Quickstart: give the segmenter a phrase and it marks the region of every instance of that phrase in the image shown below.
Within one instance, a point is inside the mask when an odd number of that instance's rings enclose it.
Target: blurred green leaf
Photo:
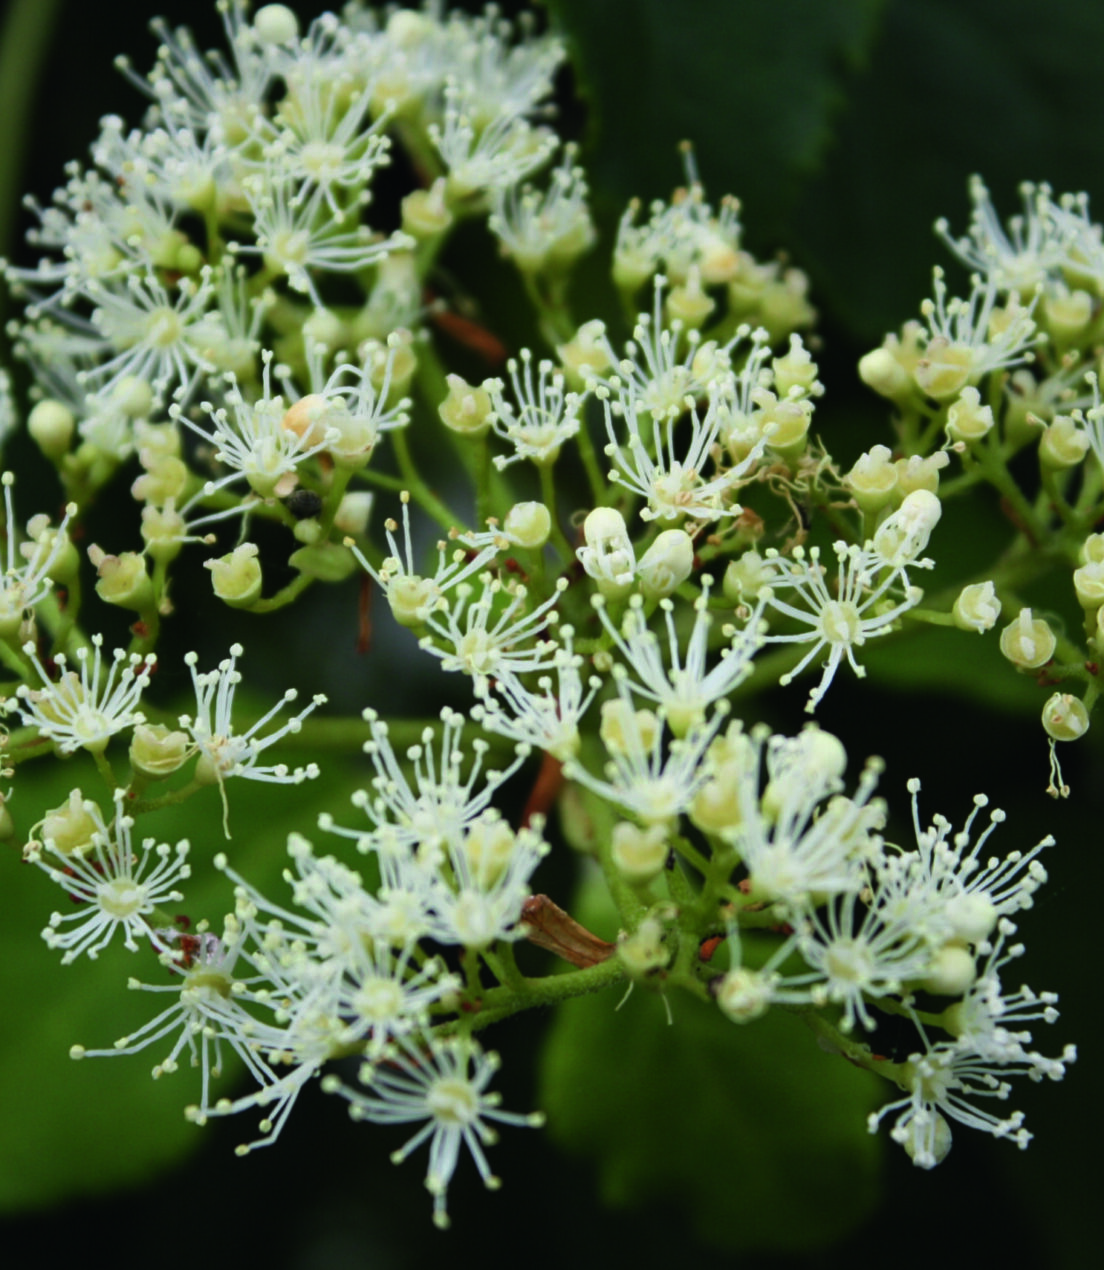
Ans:
[[[198,1077],[182,1058],[180,1073],[154,1082],[149,1071],[170,1050],[174,1038],[166,1038],[139,1055],[74,1062],[68,1057],[71,1044],[103,1049],[169,1005],[169,998],[126,990],[128,976],[155,983],[168,980],[150,953],[129,954],[117,943],[96,959],[60,966],[60,953],[49,951],[38,935],[53,909],[64,911],[68,899],[38,868],[21,864],[16,846],[6,846],[0,856],[0,992],[6,1020],[0,1040],[0,1089],[4,1090],[4,1114],[0,1118],[0,1211],[36,1207],[76,1194],[97,1193],[142,1181],[199,1145],[201,1131],[184,1119],[183,1108],[196,1099]],[[230,885],[208,863],[216,851],[225,849],[236,867],[275,898],[287,896],[279,875],[286,864],[286,834],[291,827],[310,832],[319,811],[342,806],[357,783],[350,773],[330,773],[328,778],[283,789],[243,779],[229,783],[231,843],[224,842],[218,789],[205,791],[179,809],[166,809],[143,818],[136,832],[166,840],[190,838],[193,879],[180,910],[196,921],[206,916],[216,931],[233,903]],[[74,786],[93,796],[100,782],[89,762],[36,762],[18,770],[14,808],[23,837],[43,811],[61,804]],[[294,765],[313,757],[281,749],[280,759]],[[237,1067],[224,1077],[228,1093],[233,1091]]]
[[[593,182],[615,198],[665,196],[681,179],[676,146],[685,139],[693,140],[706,184],[715,195],[730,189],[744,199],[760,227],[782,218],[799,190],[799,179],[818,168],[831,137],[833,114],[844,104],[843,80],[866,56],[885,0],[840,0],[828,5],[802,0],[684,0],[677,4],[664,0],[544,0],[556,22],[570,40],[582,94],[591,113]],[[716,173],[723,173],[724,189],[716,185]]]
[[[668,1026],[663,1003],[652,992],[637,987],[620,1010],[614,992],[580,999],[561,1006],[542,1055],[539,1102],[549,1115],[549,1131],[565,1149],[594,1163],[605,1202],[630,1209],[658,1201],[684,1209],[703,1241],[729,1250],[787,1252],[813,1248],[845,1235],[870,1214],[878,1199],[879,1142],[866,1131],[865,1117],[878,1102],[879,1082],[868,1074],[822,1052],[801,1021],[778,1010],[744,1028],[728,1022],[716,1008],[679,993],[669,997],[674,1026]],[[611,934],[591,898],[571,910],[591,929]]]

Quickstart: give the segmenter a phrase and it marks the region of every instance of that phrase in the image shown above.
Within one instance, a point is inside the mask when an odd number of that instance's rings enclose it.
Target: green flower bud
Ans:
[[[547,543],[551,530],[551,515],[548,508],[541,502],[531,501],[518,503],[511,507],[506,516],[503,525],[503,532],[512,544],[528,549],[539,549]]]
[[[150,610],[154,605],[154,596],[152,584],[148,574],[144,557],[139,553],[125,552],[118,556],[105,553],[101,548],[94,544],[88,548],[88,555],[98,574],[97,593],[105,602],[140,612]]]
[[[492,407],[490,396],[484,388],[471,386],[459,375],[451,374],[446,378],[450,390],[438,409],[439,417],[450,430],[464,435],[477,436],[484,434],[490,427],[490,418]]]
[[[669,596],[691,575],[694,559],[694,544],[688,533],[680,528],[662,531],[638,562],[637,573],[641,591],[646,598],[652,600]]]
[[[1052,469],[1060,470],[1076,466],[1083,460],[1090,447],[1089,435],[1072,416],[1058,415],[1045,429],[1039,443],[1039,462]]]
[[[965,387],[957,400],[949,409],[945,429],[948,436],[953,440],[973,444],[978,442],[994,427],[994,417],[991,407],[980,404],[980,394],[975,387]]]
[[[648,883],[662,872],[668,855],[667,828],[663,825],[651,825],[643,829],[628,822],[619,822],[613,827],[611,843],[611,858],[619,873],[632,884],[641,885]]]
[[[1000,633],[1000,650],[1006,658],[1022,669],[1037,669],[1051,660],[1056,648],[1056,637],[1045,620],[1032,618],[1032,609],[1024,608],[1014,620]]]
[[[991,629],[1000,617],[1001,607],[994,584],[990,581],[965,586],[956,599],[952,612],[956,626],[963,630],[981,633]]]
[[[355,557],[342,545],[330,541],[302,547],[290,556],[289,563],[292,567],[320,581],[328,583],[337,583],[345,580],[356,570],[357,564]]]
[[[161,724],[148,724],[142,723],[135,728],[129,751],[129,761],[135,770],[155,779],[166,777],[179,769],[189,759],[192,749],[191,740],[186,733],[172,730]]]
[[[1053,740],[1066,742],[1079,739],[1088,731],[1090,723],[1089,713],[1081,700],[1070,694],[1054,693],[1045,703],[1042,713],[1042,722],[1044,729]]]
[[[248,542],[240,545],[226,556],[205,561],[203,565],[211,571],[214,594],[233,608],[250,608],[260,598],[262,589],[262,573],[257,545]]]
[[[439,177],[428,190],[418,189],[403,198],[401,206],[402,214],[402,229],[416,239],[422,240],[434,238],[445,232],[452,223],[453,217],[445,198],[446,181]]]
[[[860,455],[844,480],[861,510],[870,513],[877,513],[892,500],[898,481],[898,471],[892,459],[891,451],[885,445],[875,445],[867,453]]]
[[[38,403],[31,411],[27,421],[27,429],[47,459],[55,463],[68,454],[76,428],[75,416],[66,406],[55,400],[47,399]]]

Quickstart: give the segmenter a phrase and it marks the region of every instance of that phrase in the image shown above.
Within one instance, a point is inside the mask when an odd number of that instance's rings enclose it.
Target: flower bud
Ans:
[[[949,407],[945,429],[947,435],[953,440],[973,444],[979,442],[994,427],[994,416],[990,406],[981,404],[979,391],[973,387],[965,387],[962,391],[957,401]]]
[[[680,321],[685,329],[696,330],[701,328],[715,307],[715,302],[702,288],[700,269],[695,266],[688,271],[686,282],[671,289],[666,297],[665,310],[668,321]]]
[[[631,883],[640,885],[648,883],[662,872],[668,855],[667,826],[654,824],[643,829],[628,822],[619,822],[613,827],[611,845],[611,858],[619,873]]]
[[[401,206],[403,231],[420,240],[432,239],[445,232],[452,223],[453,217],[445,198],[446,180],[438,177],[429,188],[416,190],[404,197]]]
[[[447,378],[449,390],[445,399],[438,408],[439,417],[450,430],[463,435],[476,436],[484,434],[490,427],[490,418],[492,407],[490,396],[484,388],[471,386],[460,375],[450,374]]]
[[[1045,703],[1042,713],[1042,723],[1045,730],[1053,740],[1066,742],[1076,740],[1083,736],[1089,729],[1089,713],[1081,700],[1075,696],[1056,692]]]
[[[776,358],[771,362],[774,379],[774,389],[781,398],[786,399],[790,397],[793,389],[799,389],[802,396],[811,395],[817,388],[816,379],[818,367],[805,348],[801,336],[791,333],[789,351],[784,355]]]
[[[859,456],[844,480],[860,509],[868,513],[875,513],[885,506],[892,498],[898,482],[898,471],[892,459],[892,452],[885,445],[875,445],[867,452]]]
[[[38,403],[32,410],[27,420],[27,429],[47,459],[56,463],[69,452],[76,425],[74,414],[61,402],[49,398]]]
[[[873,541],[874,549],[887,564],[894,567],[915,561],[927,547],[931,532],[941,517],[942,508],[938,496],[925,490],[915,490],[905,498],[899,509],[885,520],[875,533]]]
[[[735,603],[754,602],[758,597],[762,588],[771,585],[775,578],[776,571],[772,561],[765,558],[753,549],[748,549],[727,565],[722,586],[726,598]]]
[[[967,586],[961,591],[954,604],[952,612],[956,626],[963,630],[981,633],[990,630],[996,623],[1000,616],[1001,606],[992,580]]]
[[[293,11],[283,4],[272,3],[264,5],[256,11],[252,25],[254,33],[259,43],[265,45],[289,44],[297,38],[299,33],[299,22]]]
[[[98,574],[96,592],[104,602],[141,612],[154,606],[154,593],[143,555],[133,552],[125,552],[118,556],[108,554],[94,544],[88,548],[88,555]]]
[[[975,961],[968,949],[956,944],[946,944],[933,955],[926,974],[921,985],[928,991],[941,996],[962,996],[976,980],[977,973]]]
[[[605,375],[612,365],[605,337],[605,325],[601,320],[595,319],[581,325],[573,339],[566,344],[556,349],[564,370],[565,378],[571,388],[578,390],[591,377]]]
[[[1091,561],[1077,568],[1073,574],[1073,584],[1078,601],[1082,608],[1090,612],[1094,611],[1104,604],[1104,562]]]
[[[898,400],[907,395],[912,388],[908,373],[889,349],[882,347],[865,354],[859,361],[858,369],[860,377],[865,384],[880,395],[890,400]]]
[[[85,801],[79,789],[73,789],[66,802],[46,813],[39,827],[42,842],[49,847],[65,855],[82,855],[93,847],[95,837],[99,832],[99,827],[88,809],[92,804]]]
[[[334,518],[334,528],[340,533],[354,537],[365,535],[375,496],[369,491],[354,491],[344,494]]]
[[[670,953],[663,941],[663,926],[656,920],[647,916],[641,922],[636,932],[621,937],[618,942],[617,955],[631,979],[641,979],[653,972],[666,966],[670,960]]]
[[[694,556],[693,540],[683,529],[672,529],[661,532],[639,561],[637,571],[641,591],[646,598],[652,600],[669,596],[688,578],[693,568]]]
[[[152,724],[141,723],[135,729],[129,751],[129,760],[133,768],[147,776],[157,779],[170,775],[181,767],[191,755],[191,740],[186,733],[172,730],[162,724]]]
[[[965,891],[954,896],[945,903],[943,913],[957,939],[969,943],[977,944],[989,936],[997,924],[999,913],[995,905],[984,893]]]
[[[551,532],[551,515],[547,506],[537,501],[528,501],[514,504],[507,513],[503,525],[503,532],[512,544],[528,549],[536,550],[542,548],[547,542]]]
[[[1042,305],[1043,321],[1056,344],[1067,345],[1078,342],[1093,318],[1093,299],[1086,291],[1077,289],[1071,291],[1061,284],[1052,284],[1045,294]]]
[[[345,546],[334,542],[317,542],[301,547],[290,556],[288,562],[291,567],[319,581],[327,583],[339,583],[349,577],[357,568],[356,558]],[[258,564],[258,587],[260,573]],[[310,522],[300,522],[301,526]]]
[[[970,346],[953,343],[942,336],[935,336],[929,342],[922,357],[917,363],[912,374],[921,391],[934,400],[943,401],[958,395],[969,382],[973,366],[973,354]]]
[[[1056,637],[1045,620],[1032,618],[1032,610],[1024,607],[1012,622],[1000,633],[1000,650],[1005,657],[1019,667],[1025,669],[1037,669],[1051,660],[1056,648]]]
[[[771,1004],[773,981],[772,976],[744,967],[737,967],[725,974],[717,985],[715,994],[718,1007],[732,1022],[743,1023],[750,1022],[762,1016]]]
[[[633,710],[630,704],[622,698],[604,702],[601,708],[600,737],[608,753],[616,758],[638,750],[651,751],[658,735],[659,721],[653,712],[645,709]]]
[[[262,583],[262,571],[258,557],[259,549],[255,544],[246,542],[236,548],[226,556],[205,561],[203,565],[211,571],[214,594],[233,608],[250,608],[261,597]]]
[[[149,504],[142,509],[140,531],[148,554],[156,563],[168,563],[178,555],[186,538],[187,528],[183,517],[175,508],[175,501],[170,498],[163,509]]]
[[[599,590],[607,599],[622,598],[632,587],[636,570],[635,555],[622,514],[610,507],[597,507],[588,514],[583,525],[585,545],[577,549],[576,554],[586,573],[597,582]]]
[[[1079,555],[1082,564],[1087,564],[1091,562],[1104,562],[1104,534],[1097,533],[1088,535],[1080,548]]]
[[[950,463],[950,456],[944,451],[938,451],[933,454],[923,458],[919,454],[896,460],[895,464],[898,480],[895,497],[902,500],[914,491],[922,489],[934,494],[938,492],[939,484],[939,472]]]
[[[1090,446],[1089,435],[1072,416],[1058,415],[1045,429],[1039,442],[1039,453],[1040,463],[1052,469],[1060,470],[1075,466],[1083,460]]]
[[[148,454],[143,450],[142,458],[146,471],[132,482],[131,493],[135,500],[163,508],[169,501],[180,501],[186,489],[189,476],[188,468],[180,458],[168,455]]]

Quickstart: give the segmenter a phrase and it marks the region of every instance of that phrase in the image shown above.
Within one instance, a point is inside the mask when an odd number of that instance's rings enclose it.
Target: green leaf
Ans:
[[[184,1119],[183,1108],[197,1099],[198,1079],[183,1056],[179,1073],[154,1082],[151,1067],[168,1053],[175,1037],[164,1038],[139,1055],[71,1061],[69,1051],[74,1042],[103,1049],[171,1004],[167,995],[126,991],[128,976],[152,983],[169,981],[150,953],[129,954],[117,943],[98,958],[61,966],[59,953],[48,950],[38,935],[52,910],[66,911],[67,897],[38,868],[20,863],[18,847],[6,846],[0,855],[0,995],[6,1020],[0,1039],[0,1087],[4,1092],[4,1114],[0,1118],[0,1210],[23,1209],[145,1181],[199,1145],[201,1131]],[[286,789],[243,779],[228,783],[232,842],[224,842],[218,789],[206,790],[183,806],[143,816],[135,833],[172,841],[185,836],[191,841],[193,878],[180,911],[220,928],[222,915],[234,906],[230,885],[209,864],[216,851],[225,849],[236,869],[276,898],[286,898],[286,886],[278,879],[286,861],[286,833],[293,827],[310,833],[319,811],[344,804],[357,783],[351,775],[330,773],[329,778]],[[18,770],[14,807],[23,837],[45,810],[62,804],[74,786],[97,798],[103,787],[90,763],[77,759],[31,763]],[[279,757],[293,766],[312,757],[287,750]],[[226,1091],[233,1093],[238,1070],[227,1065]]]
[[[844,103],[842,86],[851,68],[861,62],[874,35],[884,0],[837,0],[829,5],[800,0],[742,0],[735,4],[710,0],[602,0],[544,0],[559,28],[568,36],[584,99],[590,111],[593,183],[616,198],[665,196],[681,179],[676,148],[685,138],[694,142],[705,184],[715,195],[731,190],[745,201],[759,232],[783,215],[798,192],[798,179],[817,169],[831,138],[832,114]]]
[[[1098,51],[1104,43],[1104,7],[1079,0],[1054,0],[1042,11],[1034,0],[897,0],[888,6],[866,72],[851,80],[849,107],[837,117],[837,139],[819,176],[805,187],[787,244],[800,264],[814,272],[816,293],[829,296],[836,316],[870,343],[917,313],[919,301],[930,292],[931,266],[949,259],[932,235],[933,220],[946,214],[956,234],[964,232],[968,219],[967,176],[979,171],[990,186],[1002,217],[1020,210],[1015,188],[1024,180],[1049,181],[1059,190],[1088,190],[1097,200],[1104,195],[1099,175],[1104,168],[1104,131],[1086,124],[1099,116]]]
[[[869,1215],[876,1203],[879,1142],[866,1131],[865,1116],[878,1103],[879,1081],[822,1050],[798,1018],[778,1010],[743,1028],[728,1022],[715,1007],[680,993],[669,998],[674,1024],[668,1027],[663,1001],[639,986],[620,1010],[611,992],[561,1005],[542,1056],[540,1102],[549,1115],[549,1130],[565,1149],[594,1163],[603,1200],[614,1207],[635,1208],[658,1201],[685,1209],[703,1241],[728,1249],[788,1252],[814,1248],[845,1235]],[[583,903],[574,912],[591,930],[609,927]]]

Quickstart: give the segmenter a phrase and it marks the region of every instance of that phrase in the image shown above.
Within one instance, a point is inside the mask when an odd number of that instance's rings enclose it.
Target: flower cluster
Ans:
[[[40,262],[5,267],[23,307],[14,342],[36,385],[26,428],[56,474],[63,513],[16,522],[12,474],[5,474],[0,689],[17,811],[27,803],[26,856],[71,897],[42,935],[68,962],[117,942],[154,965],[131,985],[167,1004],[110,1049],[73,1048],[75,1058],[159,1049],[155,1077],[199,1067],[192,1121],[246,1112],[260,1127],[241,1151],[275,1142],[305,1086],[338,1059],[359,1063],[322,1079],[360,1121],[413,1126],[397,1161],[426,1144],[434,1221],[448,1224],[447,1188],[465,1148],[488,1188],[494,1126],[541,1122],[499,1109],[483,1025],[616,983],[695,994],[737,1024],[790,1008],[816,1028],[826,1048],[893,1082],[902,1092],[874,1116],[923,1168],[947,1154],[952,1121],[1027,1145],[1021,1114],[987,1111],[1016,1075],[1059,1080],[1075,1051],[1044,1058],[1028,1028],[1056,1021],[1055,995],[1006,985],[1051,840],[989,858],[988,844],[1004,817],[979,796],[964,826],[922,821],[912,781],[912,841],[894,841],[873,758],[848,794],[845,745],[812,722],[794,736],[754,724],[755,696],[768,682],[810,713],[876,662],[865,650],[934,625],[991,638],[994,664],[1063,684],[1042,706],[1054,794],[1069,794],[1054,749],[1089,729],[1104,624],[1104,409],[1097,380],[1104,256],[1084,200],[1025,186],[1023,215],[1002,228],[979,181],[966,237],[941,236],[974,273],[960,296],[937,269],[933,299],[859,364],[861,378],[894,407],[895,445],[872,443],[845,471],[820,433],[822,397],[805,275],[744,249],[736,199],[710,202],[687,147],[685,187],[620,219],[608,274],[629,320],[573,310],[572,276],[598,242],[577,150],[551,127],[561,41],[526,24],[426,7],[324,14],[304,30],[286,6],[221,2],[228,51],[205,56],[187,31],[157,27],[162,47],[149,75],[122,68],[146,100],[141,127],[105,118],[88,168],[74,164],[29,236]],[[387,623],[396,684],[445,682],[429,718],[383,718],[352,673],[332,707],[303,682],[257,713],[243,699],[242,646],[228,630],[183,657],[157,650],[162,630],[186,604],[208,630],[279,621],[317,587],[346,585],[359,596],[359,651],[371,654],[375,619]],[[345,749],[360,766],[352,806],[288,828],[285,889],[258,883],[233,845],[141,836],[145,816],[220,797],[227,844],[237,779],[333,790],[327,755]],[[481,220],[535,309],[517,327],[544,345],[519,347],[438,298],[453,228]],[[587,931],[538,888],[541,860],[567,842],[596,861],[619,914],[616,943]],[[987,571],[963,576],[940,538],[944,505],[984,482],[998,490],[1011,536]],[[23,762],[84,752],[88,774],[57,808],[36,807]],[[106,516],[101,540],[78,552],[92,506],[108,493],[136,503],[140,542]],[[183,916],[191,871],[225,878],[229,913]],[[1044,568],[1068,571],[1072,623],[1045,613],[1029,587]],[[875,1053],[885,1014],[913,1030],[897,1058]],[[571,969],[530,974],[526,942],[554,951]],[[387,167],[390,186],[411,185],[391,212],[376,209],[378,176]],[[1037,448],[1039,497],[1017,484],[1025,448]],[[231,1053],[252,1081],[242,1093],[217,1083]],[[130,621],[128,646],[103,651],[121,609]],[[444,457],[455,483],[422,470],[428,453]],[[333,839],[321,853],[301,831]],[[784,691],[809,672],[810,692]]]

